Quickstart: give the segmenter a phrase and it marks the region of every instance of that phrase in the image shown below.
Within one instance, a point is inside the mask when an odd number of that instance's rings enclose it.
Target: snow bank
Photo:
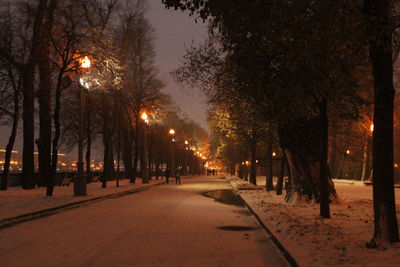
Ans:
[[[46,188],[43,187],[30,190],[24,190],[19,187],[11,187],[5,191],[0,191],[0,220],[16,216],[41,210],[55,207],[78,201],[125,191],[146,186],[148,184],[142,184],[140,179],[137,179],[136,184],[130,184],[128,179],[120,180],[119,187],[116,187],[116,181],[107,181],[107,188],[101,188],[101,182],[94,182],[87,185],[87,196],[79,197],[73,197],[73,183],[69,186],[56,186],[52,197],[45,196],[46,192]],[[149,185],[163,182],[166,180],[154,180],[153,178]]]
[[[366,186],[361,183],[352,183],[334,182],[339,198],[343,201],[331,205],[331,219],[323,219],[319,217],[319,204],[289,204],[284,202],[284,194],[278,197],[274,191],[270,192],[263,190],[243,190],[245,181],[235,177],[227,177],[230,183],[245,200],[257,213],[266,225],[297,261],[300,266],[393,266],[400,266],[400,244],[393,244],[384,249],[367,249],[364,244],[371,239],[373,232],[372,186]],[[397,215],[400,220],[400,189],[396,188]],[[257,184],[265,184],[265,177],[258,177]],[[264,186],[257,186],[263,189]]]

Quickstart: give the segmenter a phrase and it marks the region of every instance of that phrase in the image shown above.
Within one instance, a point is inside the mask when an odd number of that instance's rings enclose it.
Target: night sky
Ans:
[[[185,88],[175,83],[169,76],[169,72],[173,71],[178,65],[181,60],[185,52],[185,47],[190,47],[193,40],[196,43],[202,43],[207,35],[206,25],[201,20],[196,23],[194,17],[189,17],[189,13],[178,11],[171,9],[166,9],[160,0],[149,0],[149,9],[147,15],[148,18],[155,28],[155,44],[157,56],[156,63],[160,69],[160,74],[163,79],[168,82],[166,87],[165,92],[171,95],[176,104],[192,119],[197,122],[206,130],[208,130],[206,119],[206,106],[200,93],[195,90],[189,88]]]
[[[199,124],[207,131],[208,127],[206,120],[206,106],[204,99],[198,91],[189,88],[185,88],[175,83],[170,76],[169,73],[177,67],[185,52],[185,47],[189,47],[193,41],[201,44],[206,37],[207,33],[206,25],[199,21],[196,23],[194,17],[189,17],[188,13],[182,13],[181,11],[167,10],[161,2],[161,0],[148,0],[148,6],[147,17],[156,30],[154,34],[155,40],[156,58],[155,62],[160,71],[160,78],[166,82],[166,86],[164,92],[172,96],[178,107],[192,119]],[[0,148],[5,149],[9,135],[9,129],[5,127],[0,127]],[[14,150],[22,151],[22,120],[21,122]],[[74,158],[75,156],[75,149],[69,154]],[[35,124],[38,125],[38,118]]]

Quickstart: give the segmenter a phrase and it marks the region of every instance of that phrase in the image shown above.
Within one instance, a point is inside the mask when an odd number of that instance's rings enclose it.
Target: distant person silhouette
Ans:
[[[168,185],[170,176],[171,172],[170,169],[166,169],[165,172],[166,183],[167,183]]]
[[[180,170],[177,170],[176,173],[175,177],[176,179],[176,184],[178,184],[178,182],[180,186],[181,183]]]

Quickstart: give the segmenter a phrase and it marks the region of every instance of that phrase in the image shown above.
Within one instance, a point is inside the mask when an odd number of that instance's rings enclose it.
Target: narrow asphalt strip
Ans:
[[[259,216],[252,208],[244,199],[243,197],[238,194],[237,195],[241,200],[243,203],[249,210],[256,219],[261,226],[267,233],[270,237],[270,238],[282,254],[283,256],[292,267],[297,267],[299,266],[295,259],[294,258],[290,253],[280,242],[267,227],[264,223]]]
[[[101,196],[87,199],[74,202],[58,206],[37,211],[20,215],[13,217],[7,218],[0,220],[0,230],[10,227],[14,226],[21,223],[26,222],[45,217],[56,214],[62,211],[79,207],[89,203],[92,203],[111,198],[115,198],[120,197],[131,194],[137,193],[151,188],[157,186],[164,184],[165,183],[159,183],[152,185],[145,186],[133,189]]]

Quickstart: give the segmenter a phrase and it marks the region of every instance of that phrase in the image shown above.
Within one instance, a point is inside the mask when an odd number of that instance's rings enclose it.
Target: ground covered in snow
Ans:
[[[373,232],[373,215],[372,186],[366,186],[359,182],[345,181],[335,181],[335,186],[340,200],[339,203],[331,204],[331,219],[323,219],[319,217],[319,204],[300,203],[288,204],[284,202],[284,194],[278,197],[274,191],[270,192],[265,191],[262,186],[254,186],[236,177],[227,177],[230,183],[245,200],[257,213],[267,226],[301,266],[400,266],[400,244],[390,245],[383,249],[367,249],[364,244],[371,239]],[[400,220],[400,189],[396,188],[397,215]],[[259,185],[265,185],[265,177],[260,177],[256,180]]]
[[[0,191],[0,220],[13,217],[24,214],[55,207],[83,200],[129,190],[146,186],[148,184],[142,184],[140,179],[134,184],[130,184],[128,179],[120,180],[119,187],[116,187],[116,181],[111,181],[107,182],[107,188],[101,188],[101,182],[94,182],[87,185],[87,196],[81,197],[73,197],[73,183],[69,186],[56,186],[52,197],[45,196],[46,192],[46,188],[43,187],[30,190],[24,190],[20,187],[11,187],[5,191]],[[149,185],[162,182],[166,180],[154,180],[153,178]]]

